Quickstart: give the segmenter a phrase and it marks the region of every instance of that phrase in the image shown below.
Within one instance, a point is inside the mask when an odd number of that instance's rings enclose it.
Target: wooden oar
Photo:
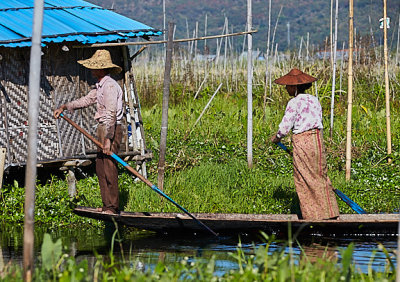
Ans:
[[[158,187],[152,183],[142,175],[135,170],[124,161],[118,156],[113,152],[110,156],[121,164],[129,171],[150,187],[153,190],[168,200],[198,223],[201,226],[210,232],[215,236],[219,236],[215,232],[195,217],[184,208],[177,203],[162,191]],[[93,142],[101,149],[103,150],[103,145],[97,140],[73,121],[67,117],[61,112],[60,116],[74,127],[88,138]]]
[[[359,214],[366,214],[366,211],[348,197],[342,192],[339,190],[335,188],[333,188],[333,190],[339,198],[345,202],[348,205],[356,212]],[[292,152],[283,144],[280,142],[277,143],[277,145],[282,149],[292,156],[293,156]]]

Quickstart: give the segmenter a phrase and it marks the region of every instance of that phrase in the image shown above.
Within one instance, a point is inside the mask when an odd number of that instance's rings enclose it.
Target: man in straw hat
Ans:
[[[277,133],[271,140],[273,143],[277,143],[292,130],[294,178],[296,190],[300,201],[300,206],[303,219],[311,220],[316,219],[336,219],[339,215],[339,210],[331,182],[327,174],[327,168],[325,152],[323,141],[322,108],[317,97],[309,94],[305,94],[305,90],[311,87],[313,82],[317,79],[297,69],[292,69],[289,73],[275,80],[274,82],[281,85],[285,85],[289,95],[294,97],[288,103]]]
[[[110,156],[112,152],[117,153],[122,139],[122,133],[121,122],[123,115],[123,96],[122,89],[115,80],[110,77],[110,73],[118,73],[122,71],[121,67],[112,63],[111,56],[108,50],[97,50],[91,58],[84,60],[79,60],[78,63],[91,70],[93,77],[97,79],[95,89],[91,90],[87,95],[78,99],[62,105],[54,111],[54,117],[59,118],[60,114],[65,110],[73,111],[73,110],[87,107],[96,103],[97,109],[94,118],[98,123],[97,132],[98,139],[103,145],[103,152],[99,149],[96,160],[96,173],[98,177],[103,206],[97,210],[109,214],[114,214],[119,212],[119,200],[118,179],[117,162]]]

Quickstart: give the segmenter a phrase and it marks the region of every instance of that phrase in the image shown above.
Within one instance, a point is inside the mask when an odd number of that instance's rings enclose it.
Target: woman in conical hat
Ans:
[[[277,143],[292,130],[294,180],[297,194],[299,198],[301,211],[303,219],[311,220],[316,219],[337,219],[339,215],[339,211],[332,185],[327,173],[327,168],[324,143],[323,142],[322,108],[317,97],[304,92],[312,86],[312,82],[316,81],[317,79],[297,69],[292,69],[289,73],[275,80],[274,82],[281,85],[285,85],[289,95],[293,97],[288,103],[277,133],[271,140],[273,143]]]
[[[65,110],[72,111],[76,109],[85,108],[96,103],[97,109],[94,118],[98,123],[97,132],[97,138],[103,145],[104,150],[98,152],[96,160],[96,173],[98,177],[103,206],[97,211],[109,214],[115,214],[119,212],[119,195],[117,162],[110,156],[112,152],[117,154],[122,139],[123,95],[121,87],[114,79],[110,77],[110,73],[117,73],[121,72],[122,68],[112,62],[111,56],[108,50],[97,50],[90,59],[77,61],[78,63],[91,70],[93,77],[97,79],[96,88],[90,91],[86,96],[62,105],[54,111],[54,117],[59,118],[60,114]]]

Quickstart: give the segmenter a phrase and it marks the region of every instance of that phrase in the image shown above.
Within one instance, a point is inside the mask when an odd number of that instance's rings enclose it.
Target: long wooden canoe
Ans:
[[[293,234],[296,232],[305,233],[318,236],[343,236],[352,237],[375,236],[397,236],[400,214],[341,214],[339,219],[335,220],[314,220],[312,221],[299,219],[297,215],[293,214],[230,214],[192,213],[195,217],[219,234],[246,233],[263,231],[270,234],[286,234],[290,225]],[[96,211],[96,209],[88,207],[78,207],[73,210],[77,215],[104,221],[115,221],[120,224],[146,230],[167,233],[180,232],[203,233],[207,231],[187,215],[180,213],[125,212],[115,215],[106,214]]]

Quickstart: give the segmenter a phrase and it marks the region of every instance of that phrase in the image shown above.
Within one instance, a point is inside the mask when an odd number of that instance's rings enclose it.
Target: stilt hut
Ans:
[[[80,0],[44,0],[44,19],[42,37],[42,60],[40,105],[38,131],[38,162],[40,166],[54,165],[67,168],[86,164],[96,156],[96,147],[80,133],[61,119],[57,120],[53,119],[53,110],[62,104],[87,94],[95,82],[89,71],[77,64],[77,60],[89,58],[97,48],[84,48],[96,43],[123,42],[131,38],[141,37],[148,40],[152,36],[161,36],[162,32],[143,24],[96,5]],[[5,161],[5,165],[1,172],[13,166],[24,166],[27,158],[28,104],[28,93],[29,61],[32,31],[33,0],[1,0],[0,6],[0,143]],[[139,166],[151,158],[152,154],[146,148],[138,98],[131,68],[129,53],[127,47],[107,47],[111,54],[114,63],[121,66],[124,71],[118,76],[113,76],[125,91],[125,103],[126,107],[124,140],[119,155],[127,160],[135,160]],[[90,133],[95,135],[96,123],[93,119],[95,107],[90,107],[86,109],[74,111],[69,117],[79,124]]]

